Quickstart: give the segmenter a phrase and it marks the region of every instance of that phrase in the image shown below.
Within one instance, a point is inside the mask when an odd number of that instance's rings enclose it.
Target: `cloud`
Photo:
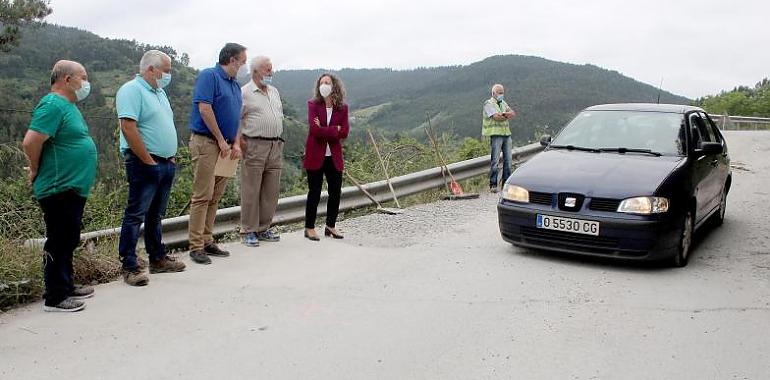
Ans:
[[[378,0],[340,0],[333,2],[302,0],[281,0],[211,2],[198,0],[160,2],[145,0],[126,2],[108,2],[93,0],[53,0],[50,22],[82,28],[103,36],[171,46],[190,55],[192,65],[201,68],[214,64],[219,50],[225,42],[239,42],[249,47],[250,54],[271,55],[276,69],[321,68],[360,68],[387,67],[402,69],[418,67],[468,64],[496,54],[521,54],[574,63],[591,63],[657,86],[662,78],[664,89],[690,97],[698,97],[742,85],[751,85],[769,75],[770,49],[766,48],[765,18],[770,8],[770,3],[756,0],[728,4],[717,0],[639,1],[588,0],[583,2],[559,0],[497,2]]]

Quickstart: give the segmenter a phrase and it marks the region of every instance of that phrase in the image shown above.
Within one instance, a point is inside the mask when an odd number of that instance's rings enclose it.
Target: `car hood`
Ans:
[[[653,195],[655,191],[671,172],[684,162],[684,157],[670,156],[655,156],[629,153],[623,154],[608,152],[597,153],[562,150],[547,150],[537,155],[518,168],[506,182],[521,186],[531,191],[554,193],[563,192],[571,192],[583,194],[590,197],[610,198],[621,199],[636,196]]]

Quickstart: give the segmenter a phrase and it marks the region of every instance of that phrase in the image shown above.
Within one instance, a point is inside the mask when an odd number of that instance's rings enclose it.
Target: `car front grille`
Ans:
[[[593,198],[589,205],[589,210],[599,211],[616,212],[620,204],[621,200],[604,198]]]
[[[562,246],[572,248],[581,248],[591,250],[595,249],[604,250],[614,250],[618,248],[618,239],[601,236],[583,235],[569,232],[555,231],[540,228],[526,227],[521,227],[521,234],[524,239],[546,246]]]
[[[549,193],[535,192],[529,192],[529,199],[530,203],[544,205],[548,205],[548,206],[552,205],[553,199],[553,194]]]

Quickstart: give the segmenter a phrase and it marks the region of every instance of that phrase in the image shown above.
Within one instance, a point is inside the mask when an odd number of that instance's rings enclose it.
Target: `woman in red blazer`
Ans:
[[[347,138],[349,132],[348,107],[344,102],[344,88],[341,81],[332,74],[322,74],[315,83],[314,98],[308,101],[308,116],[309,132],[306,144],[303,165],[307,172],[308,184],[309,191],[307,197],[305,223],[305,237],[314,241],[320,240],[315,230],[315,223],[324,174],[326,176],[328,191],[326,222],[324,234],[339,239],[344,238],[335,227],[339,209],[344,163],[342,152],[342,141]]]

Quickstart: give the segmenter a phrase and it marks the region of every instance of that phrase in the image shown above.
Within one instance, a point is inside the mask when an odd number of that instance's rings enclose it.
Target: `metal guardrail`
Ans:
[[[392,178],[391,183],[397,196],[402,197],[446,186],[441,167],[433,168]],[[303,220],[305,215],[306,195],[299,195],[279,199],[276,212],[273,221],[275,225],[291,223]],[[161,220],[165,246],[171,248],[183,248],[188,244],[188,230],[189,215]],[[484,156],[447,165],[456,180],[464,180],[487,174],[490,166],[490,156]],[[240,221],[240,206],[218,209],[213,233],[218,236],[235,230]],[[340,212],[372,205],[371,201],[358,188],[352,186],[342,188]],[[361,185],[379,202],[389,202],[392,198],[386,180]],[[539,143],[522,146],[512,150],[512,163],[522,162],[544,149]],[[81,234],[81,240],[86,243],[119,236],[120,227]],[[318,216],[325,215],[326,203],[329,194],[323,191],[318,209]],[[44,239],[27,240],[26,245],[36,246],[44,244]]]
[[[758,117],[734,116],[714,114],[710,114],[713,121],[718,124],[720,129],[725,130],[749,130],[770,129],[770,118]]]

